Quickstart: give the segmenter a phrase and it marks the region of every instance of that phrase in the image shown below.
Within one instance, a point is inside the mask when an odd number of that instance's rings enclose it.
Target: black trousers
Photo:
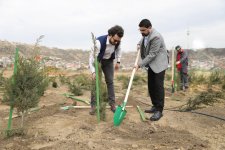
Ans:
[[[164,96],[165,98],[164,84],[165,70],[159,73],[154,73],[152,69],[149,66],[148,71],[148,87],[149,93],[152,103],[153,106],[157,108],[157,110],[161,111],[162,113],[164,106]]]

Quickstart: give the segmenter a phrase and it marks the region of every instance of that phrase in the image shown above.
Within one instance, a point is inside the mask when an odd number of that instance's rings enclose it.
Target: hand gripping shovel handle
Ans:
[[[127,91],[125,96],[124,103],[122,110],[124,110],[128,99],[129,94],[133,80],[135,72],[136,72],[136,68],[133,68],[132,74],[130,79]],[[138,51],[137,56],[135,61],[135,65],[137,65],[139,56],[140,54],[140,48],[138,48]]]

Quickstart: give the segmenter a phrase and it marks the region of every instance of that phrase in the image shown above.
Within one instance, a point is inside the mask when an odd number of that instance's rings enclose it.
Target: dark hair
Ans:
[[[122,36],[123,38],[124,32],[124,31],[122,27],[118,25],[113,26],[115,27],[111,27],[108,31],[108,35],[113,36],[116,34],[121,38]]]
[[[146,27],[147,28],[152,27],[152,26],[151,22],[147,19],[145,19],[141,20],[141,22],[139,23],[139,27]]]
[[[180,50],[181,48],[180,44],[179,46],[178,44],[175,48],[176,50]]]

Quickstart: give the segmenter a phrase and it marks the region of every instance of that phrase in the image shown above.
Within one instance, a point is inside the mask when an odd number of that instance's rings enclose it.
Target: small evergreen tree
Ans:
[[[74,81],[68,83],[69,89],[69,91],[75,95],[75,96],[79,96],[83,95],[82,88],[81,90],[81,85],[74,80]]]
[[[22,116],[21,127],[23,127],[24,117],[24,115],[28,110],[29,109],[37,106],[39,102],[40,97],[43,95],[48,85],[48,79],[43,69],[40,68],[40,63],[36,61],[33,59],[27,59],[20,57],[19,60],[17,68],[17,72],[14,76],[15,83],[13,85],[12,81],[12,77],[6,80],[5,85],[5,91],[3,101],[9,105],[12,99],[14,103],[11,103],[15,109],[16,107],[18,112],[21,112]]]
[[[4,85],[5,89],[5,92],[3,96],[3,103],[9,104],[12,108],[16,108],[18,113],[21,113],[22,115],[21,127],[23,128],[24,120],[24,116],[28,109],[32,108],[37,106],[39,101],[40,97],[44,95],[44,91],[45,91],[48,85],[49,81],[45,72],[43,66],[41,66],[40,58],[40,50],[39,43],[44,36],[42,34],[36,41],[33,51],[34,54],[29,58],[28,59],[21,57],[19,59],[17,63],[17,71],[13,70],[15,71],[13,76],[5,81]]]
[[[0,96],[4,91],[4,87],[5,77],[4,79],[3,74],[4,70],[0,72]]]

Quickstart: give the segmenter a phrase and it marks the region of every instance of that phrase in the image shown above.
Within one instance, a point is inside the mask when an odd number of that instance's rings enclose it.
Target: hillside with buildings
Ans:
[[[89,52],[88,50],[72,49],[65,49],[67,50],[56,48],[51,48],[43,46],[39,47],[41,57],[45,64],[45,65],[60,68],[77,70],[75,69],[80,68],[88,68]],[[191,50],[187,50],[189,51],[189,68],[206,69],[221,68],[225,68],[225,48],[215,49],[217,48],[208,48],[204,49],[200,49],[196,51]],[[21,56],[27,57],[31,56],[34,50],[34,45],[4,41],[0,41],[0,64],[1,66],[5,66],[12,63],[13,60],[13,56],[15,52],[15,48],[17,47],[19,48],[19,52]],[[125,69],[129,69],[133,67],[134,61],[136,56],[136,52],[132,51],[133,52],[127,52],[122,54],[121,63],[122,68]],[[170,52],[170,60],[171,58],[171,50]]]

